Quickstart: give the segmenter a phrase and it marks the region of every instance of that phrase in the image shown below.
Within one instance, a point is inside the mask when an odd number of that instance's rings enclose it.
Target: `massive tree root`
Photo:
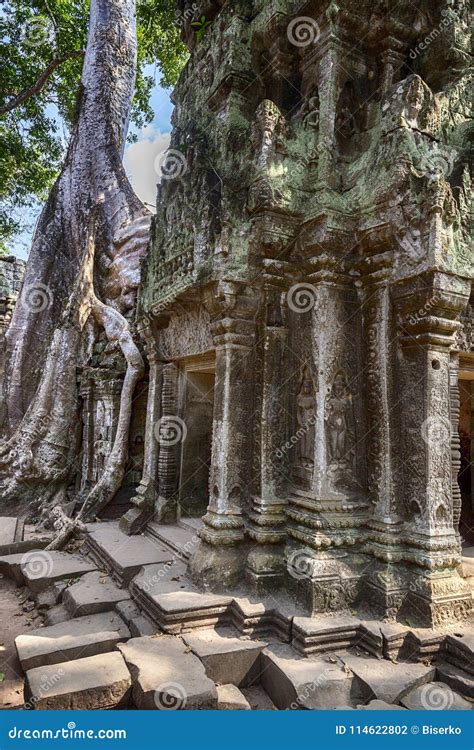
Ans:
[[[120,485],[125,470],[133,391],[144,370],[142,357],[134,341],[131,323],[139,280],[139,264],[147,245],[151,215],[135,195],[123,171],[122,157],[134,85],[136,57],[135,0],[92,0],[88,43],[84,61],[78,119],[72,134],[65,163],[39,220],[25,274],[22,293],[8,331],[1,420],[7,428],[7,439],[0,451],[0,473],[4,499],[33,502],[42,513],[57,506],[56,518],[60,520],[67,497],[66,489],[78,471],[80,455],[80,408],[77,387],[77,367],[86,363],[98,331],[104,329],[108,340],[120,348],[127,365],[121,396],[119,417],[114,444],[100,479],[86,497],[77,523],[92,517],[110,501]],[[63,520],[63,531],[69,536],[75,525]],[[39,295],[43,304],[34,304]]]

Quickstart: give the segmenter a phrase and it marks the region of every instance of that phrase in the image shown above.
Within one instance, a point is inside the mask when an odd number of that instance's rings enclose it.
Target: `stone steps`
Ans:
[[[143,566],[153,564],[163,564],[173,559],[174,554],[171,550],[143,535],[127,536],[120,529],[117,521],[89,524],[86,545],[87,550],[92,559],[96,561],[99,566],[108,571],[117,583],[121,586],[127,587]]]
[[[164,545],[175,553],[180,560],[187,561],[199,542],[199,538],[197,534],[197,529],[182,522],[178,524],[159,524],[153,521],[148,523],[145,536],[150,539]]]
[[[110,577],[98,571],[94,571],[85,575],[76,583],[67,588],[63,595],[63,604],[72,617],[77,617],[105,612],[113,610],[118,602],[131,599],[128,589],[119,588]]]

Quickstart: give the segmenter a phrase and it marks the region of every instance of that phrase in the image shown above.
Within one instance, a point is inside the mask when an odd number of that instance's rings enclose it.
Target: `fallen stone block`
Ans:
[[[356,683],[352,674],[338,658],[331,662],[322,657],[299,657],[289,646],[272,646],[262,651],[262,665],[261,684],[278,709],[332,709],[342,705],[351,706],[356,702],[364,703],[371,697],[370,691],[365,685]]]
[[[469,698],[474,699],[474,677],[458,667],[450,664],[442,663],[436,663],[436,676],[438,680],[448,685],[454,690]]]
[[[252,710],[277,710],[275,705],[261,685],[255,685],[248,688],[242,688],[241,691],[249,703]]]
[[[130,599],[130,593],[125,589],[121,589],[114,583],[110,577],[98,571],[94,571],[83,576],[78,582],[67,588],[63,595],[63,602],[68,612],[74,617],[82,615],[98,613],[113,610],[118,602]]]
[[[121,653],[111,652],[53,665],[32,669],[26,673],[25,702],[30,708],[56,710],[88,710],[118,708],[128,705],[131,687],[131,677]]]
[[[56,581],[74,579],[94,570],[96,566],[81,556],[57,551],[36,550],[24,553],[20,568],[26,585],[34,592],[39,592],[47,588]]]
[[[381,660],[349,654],[342,654],[341,658],[344,663],[353,673],[361,687],[370,692],[370,697],[385,701],[390,704],[398,703],[403,696],[416,687],[424,684],[433,680],[435,675],[435,668],[413,663],[394,664],[387,660]]]
[[[218,710],[251,710],[251,707],[244,694],[233,684],[217,685]]]
[[[62,623],[34,630],[27,634],[18,636],[15,640],[15,644],[20,662],[24,672],[45,665],[50,665],[112,651],[117,643],[130,637],[130,632],[119,616],[112,612],[86,616]]]
[[[13,580],[19,585],[24,585],[24,578],[21,569],[21,564],[24,558],[24,553],[17,553],[13,554],[0,555],[0,573]]]
[[[138,709],[158,709],[162,710],[175,709],[217,709],[217,693],[215,685],[207,676],[200,660],[189,651],[181,639],[173,636],[148,637],[134,638],[117,647],[124,657],[133,678],[133,702]]]
[[[472,710],[473,705],[447,685],[440,682],[430,682],[425,685],[417,687],[402,698],[401,701],[402,705],[411,710]]]
[[[239,687],[248,687],[258,682],[261,670],[260,654],[267,644],[261,641],[243,640],[236,637],[233,631],[223,629],[219,631],[209,629],[183,634],[183,640],[203,663],[207,674],[214,682],[223,684],[231,683]]]

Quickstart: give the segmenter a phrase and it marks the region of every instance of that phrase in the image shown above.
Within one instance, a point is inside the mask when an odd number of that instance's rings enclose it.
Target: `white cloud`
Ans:
[[[148,126],[142,130],[138,137],[138,141],[126,147],[123,163],[128,177],[137,195],[142,201],[155,207],[156,201],[156,187],[160,177],[155,168],[155,159],[169,148],[170,134],[161,132],[152,126]]]

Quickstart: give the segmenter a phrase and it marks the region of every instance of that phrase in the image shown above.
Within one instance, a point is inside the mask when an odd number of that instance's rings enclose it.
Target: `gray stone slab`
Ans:
[[[217,686],[218,710],[251,710],[251,706],[243,693],[233,684],[226,684]]]
[[[117,522],[89,524],[88,528],[92,550],[96,547],[101,559],[108,560],[109,564],[118,572],[122,582],[127,585],[143,566],[153,564],[162,564],[173,559],[174,553],[143,535],[128,536],[121,531]]]
[[[113,610],[118,602],[130,599],[130,593],[125,589],[121,589],[112,581],[110,577],[98,571],[93,571],[85,575],[76,583],[66,589],[63,595],[63,603],[72,616],[75,617]]]
[[[356,709],[363,710],[403,710],[408,710],[402,706],[388,703],[382,700],[375,699],[371,701],[366,705],[359,704]]]
[[[144,615],[138,615],[131,619],[129,623],[130,631],[132,637],[137,637],[144,636],[155,635],[160,632],[158,627],[154,625],[150,619]]]
[[[216,683],[231,683],[239,687],[248,687],[259,681],[261,666],[260,654],[267,644],[262,641],[238,638],[233,631],[225,629],[218,630],[212,629],[205,629],[183,634],[183,639],[205,666],[207,675]]]
[[[0,555],[0,574],[12,579],[19,585],[24,584],[24,579],[21,570],[21,564],[25,555],[22,551],[21,553],[7,554]]]
[[[18,520],[17,517],[6,517],[0,516],[0,551],[4,546],[8,546],[14,542],[15,538]]]
[[[436,676],[438,680],[448,685],[454,690],[469,698],[474,699],[474,677],[470,674],[465,672],[456,666],[444,663],[436,663]]]
[[[366,686],[355,684],[352,673],[346,669],[340,660],[329,661],[324,658],[302,657],[297,656],[294,650],[287,646],[270,646],[262,652],[262,667],[261,684],[278,709],[332,709],[342,705],[351,706],[354,701],[361,703],[366,701],[371,697]]]
[[[39,592],[47,588],[55,581],[74,579],[96,569],[95,565],[80,555],[56,551],[34,550],[24,554],[20,567],[26,584],[33,592]]]
[[[390,704],[398,703],[402,697],[415,687],[422,685],[433,680],[435,675],[435,668],[413,663],[394,664],[386,659],[382,660],[348,654],[341,654],[342,660],[357,678],[362,685],[372,693],[371,697],[384,701]]]
[[[247,688],[242,688],[242,692],[249,703],[252,710],[277,710],[275,705],[261,685],[257,685]]]
[[[138,709],[217,709],[217,692],[214,684],[207,676],[201,662],[185,645],[180,638],[172,636],[156,636],[130,639],[126,644],[119,644],[117,647],[123,655],[132,674],[133,680],[133,701]]]
[[[116,651],[49,666],[44,666],[28,671],[26,675],[25,694],[27,704],[33,708],[55,710],[87,710],[117,708],[127,705],[130,697],[131,685],[131,677],[121,654]]]
[[[89,616],[81,617],[59,624],[37,629],[16,638],[15,643],[20,662],[24,672],[45,665],[50,665],[112,651],[117,643],[130,637],[130,632],[117,613],[109,612]]]
[[[411,710],[472,710],[473,705],[447,685],[440,682],[430,682],[411,691],[401,699],[402,705]]]

